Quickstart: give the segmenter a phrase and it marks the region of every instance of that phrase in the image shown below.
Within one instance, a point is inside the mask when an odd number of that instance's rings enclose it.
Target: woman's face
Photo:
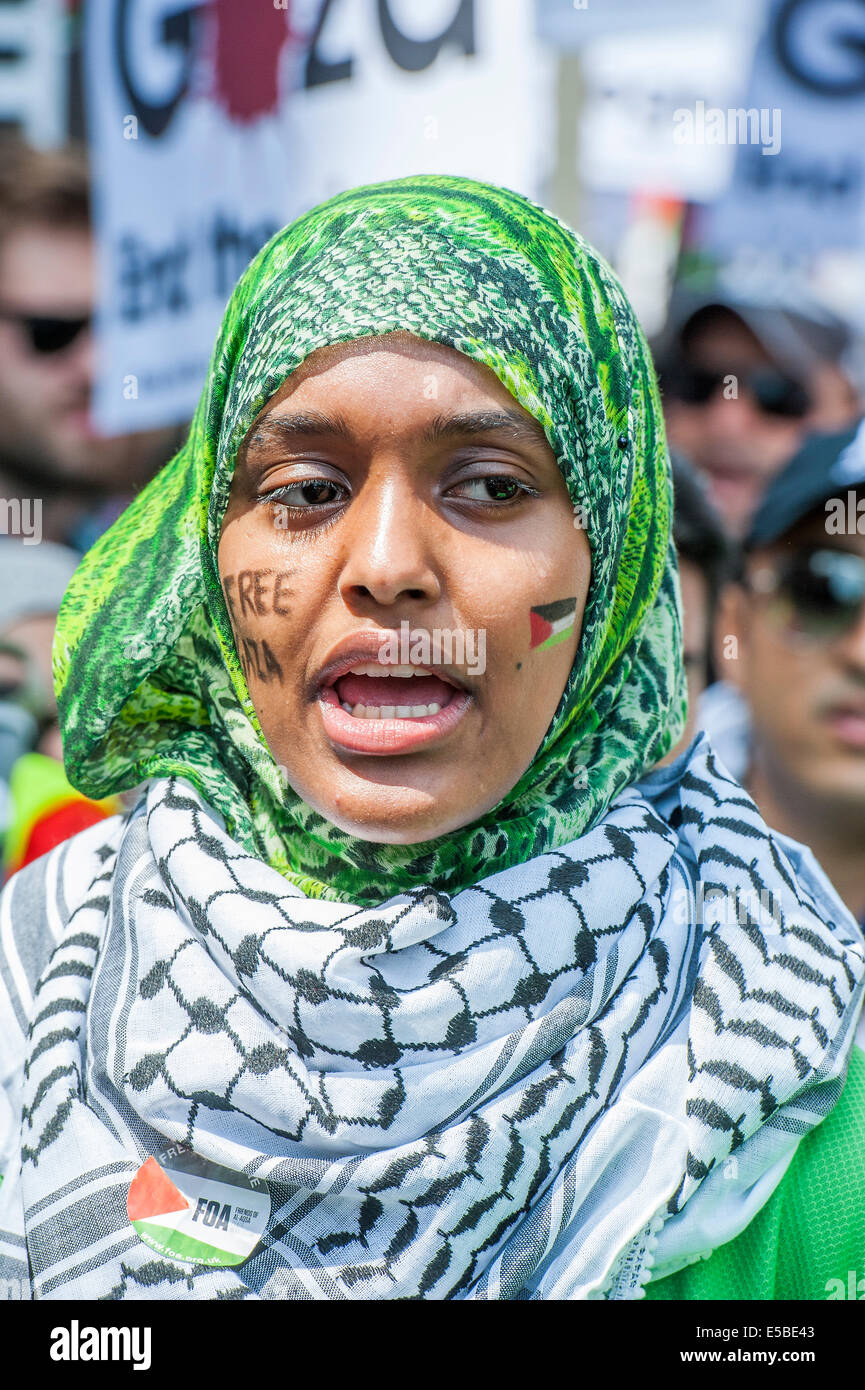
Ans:
[[[258,417],[240,451],[218,551],[220,577],[248,687],[269,747],[294,791],[330,822],[360,839],[392,843],[423,842],[472,822],[496,805],[529,767],[562,696],[578,644],[591,571],[589,546],[544,433],[489,370],[449,348],[398,333],[317,350],[295,371]]]

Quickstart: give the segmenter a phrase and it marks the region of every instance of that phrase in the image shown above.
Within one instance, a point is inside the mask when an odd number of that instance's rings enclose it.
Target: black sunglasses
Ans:
[[[41,355],[49,355],[67,348],[91,322],[91,316],[67,317],[28,314],[0,308],[0,317],[17,324],[27,337],[30,348],[35,353]]]
[[[704,405],[734,377],[738,388],[747,389],[763,412],[789,418],[800,418],[806,414],[811,404],[807,391],[801,382],[772,367],[751,368],[727,371],[711,370],[678,364],[661,372],[661,384],[666,393],[683,402],[690,404]]]
[[[813,641],[833,641],[845,635],[857,625],[865,612],[865,557],[849,551],[816,547],[799,551],[789,558],[775,565],[766,565],[753,570],[747,582],[753,593],[767,596],[771,601],[776,619],[791,635]]]

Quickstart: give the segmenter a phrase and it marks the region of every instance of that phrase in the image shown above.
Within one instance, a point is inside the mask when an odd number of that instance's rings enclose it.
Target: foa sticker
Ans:
[[[260,1242],[270,1216],[271,1204],[267,1182],[212,1163],[190,1150],[174,1146],[160,1156],[161,1162],[150,1156],[134,1175],[127,1197],[127,1215],[142,1241],[158,1254],[185,1262],[219,1267],[236,1266],[248,1259]]]

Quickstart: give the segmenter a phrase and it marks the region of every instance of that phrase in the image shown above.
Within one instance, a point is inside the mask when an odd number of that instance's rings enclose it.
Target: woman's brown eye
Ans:
[[[336,486],[332,483],[322,480],[315,480],[302,484],[301,489],[303,500],[309,504],[321,504],[336,500],[338,494]]]
[[[491,500],[511,500],[519,490],[519,486],[513,479],[502,477],[484,479]]]
[[[335,482],[324,478],[313,478],[285,485],[269,491],[262,500],[269,502],[278,502],[291,508],[303,510],[331,504],[342,500],[346,490]]]
[[[459,484],[454,491],[461,498],[474,501],[487,502],[491,501],[500,502],[512,501],[519,493],[532,494],[532,490],[510,477],[492,475],[467,480]]]

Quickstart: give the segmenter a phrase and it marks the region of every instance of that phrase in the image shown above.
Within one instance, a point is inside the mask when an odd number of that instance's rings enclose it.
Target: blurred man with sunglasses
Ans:
[[[810,847],[853,914],[865,923],[865,423],[839,434],[811,436],[784,471],[769,486],[746,539],[740,579],[724,589],[715,629],[716,665],[725,679],[703,695],[698,722],[707,729],[722,760],[747,788],[769,824]]]
[[[713,642],[714,621],[720,594],[733,569],[735,547],[730,543],[720,518],[710,501],[704,478],[696,473],[682,456],[672,453],[674,493],[673,538],[677,554],[682,602],[683,657],[688,687],[688,709],[686,726],[678,742],[660,762],[672,763],[689,745],[697,732],[700,697],[715,677]]]
[[[57,613],[64,591],[80,559],[73,550],[47,541],[33,547],[11,539],[0,542],[0,878],[7,876],[60,842],[120,808],[119,802],[93,803],[76,792],[66,780],[62,763],[63,754],[51,673],[51,651]]]
[[[845,429],[858,416],[862,406],[841,362],[849,346],[849,333],[837,318],[807,299],[772,298],[764,289],[751,297],[742,289],[736,292],[723,290],[700,296],[681,291],[674,297],[668,330],[657,347],[669,440],[707,479],[711,497],[733,537],[741,538],[768,482],[791,457],[808,432]]]
[[[175,450],[176,431],[153,431],[106,439],[96,432],[89,413],[94,369],[92,318],[94,299],[94,248],[90,222],[88,178],[83,158],[73,151],[36,152],[10,136],[0,143],[0,498],[41,499],[41,535],[84,549],[105,529],[138,489]]]

